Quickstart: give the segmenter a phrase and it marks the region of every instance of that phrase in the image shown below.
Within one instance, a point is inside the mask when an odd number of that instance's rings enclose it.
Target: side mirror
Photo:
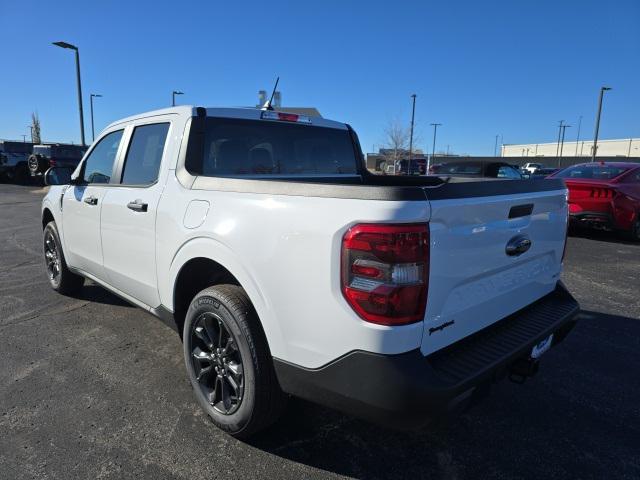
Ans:
[[[73,183],[71,177],[75,169],[70,167],[52,167],[46,171],[44,177],[44,181],[45,185],[65,185]]]

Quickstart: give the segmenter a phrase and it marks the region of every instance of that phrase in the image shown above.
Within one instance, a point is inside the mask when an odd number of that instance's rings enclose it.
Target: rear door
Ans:
[[[127,134],[128,142],[122,161],[115,172],[117,184],[110,188],[103,201],[101,218],[102,248],[105,270],[111,285],[149,306],[154,307],[159,304],[155,261],[156,247],[155,227],[157,208],[163,190],[164,180],[159,178],[163,159],[166,155],[165,146],[171,124],[169,120],[162,120],[155,116],[153,122],[139,123],[129,128]]]
[[[105,281],[102,258],[102,244],[100,234],[100,214],[106,191],[111,180],[117,156],[120,148],[124,130],[120,129],[106,134],[95,145],[84,162],[81,172],[84,181],[80,184],[71,186],[65,191],[63,199],[63,233],[66,259],[68,264]]]
[[[451,344],[521,309],[554,290],[561,273],[561,259],[565,242],[567,214],[566,189],[543,192],[435,200],[431,201],[430,240],[431,244],[429,289],[422,346],[422,351],[425,355]]]

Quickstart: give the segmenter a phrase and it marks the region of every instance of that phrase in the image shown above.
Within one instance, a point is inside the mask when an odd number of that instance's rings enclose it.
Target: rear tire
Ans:
[[[246,438],[273,423],[280,415],[287,400],[278,384],[267,342],[257,316],[244,289],[235,285],[219,285],[202,290],[193,300],[186,315],[183,334],[185,365],[198,402],[216,426],[237,438]]]
[[[70,295],[79,291],[84,284],[84,277],[75,274],[68,269],[62,248],[55,221],[51,221],[46,226],[43,233],[43,246],[45,262],[50,285],[55,290],[64,295]]]
[[[30,175],[28,167],[26,163],[23,162],[16,165],[14,169],[14,182],[19,185],[27,185],[29,181]]]

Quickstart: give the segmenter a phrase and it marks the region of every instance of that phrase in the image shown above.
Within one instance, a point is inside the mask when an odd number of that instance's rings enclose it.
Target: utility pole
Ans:
[[[31,143],[33,143],[33,125],[29,125],[31,138]]]
[[[582,115],[580,115],[579,118],[579,122],[577,131],[576,144],[575,153],[575,157],[579,156],[578,155],[578,146],[580,137],[581,125],[582,119]]]
[[[559,154],[560,140],[562,129],[562,127],[564,120],[560,120],[559,123],[558,139],[557,144],[556,156],[557,158]]]
[[[498,141],[499,135],[495,135],[494,153],[494,157],[497,157],[497,151]]]
[[[100,98],[103,96],[100,94],[90,94],[90,106],[91,122],[92,140],[92,144],[95,139],[94,126],[94,118],[93,99],[96,98]]]
[[[433,143],[432,150],[432,154],[430,160],[428,157],[427,166],[427,172],[429,172],[431,161],[433,161],[433,158],[435,154],[436,138],[437,131],[437,127],[443,125],[440,123],[431,123],[430,125],[434,127]]]
[[[610,87],[602,86],[600,90],[598,106],[595,128],[594,137],[593,149],[592,154],[592,162],[595,162],[597,151],[597,143],[598,139],[600,122],[602,106],[604,92],[612,89]]]
[[[408,174],[412,174],[412,152],[413,140],[414,124],[415,110],[416,98],[416,94],[411,94],[412,102],[412,113],[410,131],[410,142],[409,149],[408,170]]]
[[[560,150],[558,160],[558,168],[560,168],[562,155],[563,155],[563,147],[565,135],[566,128],[572,127],[569,125],[564,124],[566,125],[562,125],[562,136],[560,146]]]

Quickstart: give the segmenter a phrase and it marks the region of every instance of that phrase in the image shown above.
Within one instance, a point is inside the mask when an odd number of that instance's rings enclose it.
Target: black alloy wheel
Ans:
[[[49,279],[52,285],[58,285],[60,280],[61,266],[60,254],[56,239],[53,234],[52,230],[46,230],[44,237],[44,248],[45,262]]]
[[[192,361],[199,387],[210,405],[218,412],[225,415],[230,415],[236,412],[242,403],[244,391],[244,369],[241,354],[236,340],[221,318],[212,312],[205,312],[198,316],[191,330]]]

